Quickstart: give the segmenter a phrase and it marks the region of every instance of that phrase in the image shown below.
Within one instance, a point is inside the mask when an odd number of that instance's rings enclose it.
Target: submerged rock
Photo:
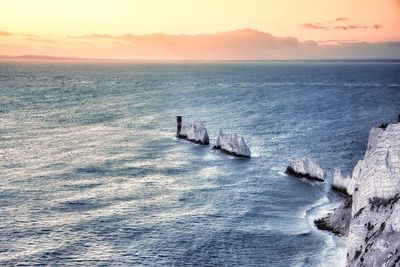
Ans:
[[[191,123],[183,124],[181,129],[177,137],[181,138],[197,143],[205,145],[209,145],[209,139],[207,131],[203,123],[195,121],[196,122]]]
[[[308,158],[296,158],[292,159],[289,165],[286,170],[286,173],[299,177],[303,177],[312,180],[322,181],[323,182],[325,178],[325,173],[323,169],[316,163],[312,160]]]
[[[341,171],[337,169],[334,174],[332,185],[332,189],[336,191],[344,194],[350,196],[348,195],[352,195],[354,190],[354,179],[352,179],[348,174],[346,177],[342,175]]]
[[[251,152],[244,139],[239,135],[235,133],[233,134],[226,134],[221,131],[220,131],[215,144],[212,149],[219,149],[223,151],[228,154],[241,157],[249,157],[251,156]]]

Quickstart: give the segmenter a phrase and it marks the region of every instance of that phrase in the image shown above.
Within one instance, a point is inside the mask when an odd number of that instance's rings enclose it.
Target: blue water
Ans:
[[[326,213],[341,200],[329,190],[329,183],[308,182],[283,174],[288,162],[294,156],[310,156],[327,170],[329,182],[335,167],[349,172],[365,151],[369,128],[384,122],[394,122],[400,110],[400,62],[326,62],[202,63],[112,63],[1,61],[0,69],[0,265],[53,265],[108,266],[112,265],[189,266],[338,266],[345,264],[345,239],[314,229],[313,219]],[[183,115],[183,121],[198,119],[205,121],[212,143],[220,129],[242,133],[254,156],[249,160],[239,159],[175,138],[175,115]]]

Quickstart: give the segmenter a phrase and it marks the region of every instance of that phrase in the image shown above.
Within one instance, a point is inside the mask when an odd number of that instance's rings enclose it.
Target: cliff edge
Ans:
[[[372,128],[369,135],[368,147],[363,159],[358,162],[353,171],[351,177],[343,177],[338,171],[333,185],[351,195],[351,213],[349,217],[345,208],[349,205],[342,205],[325,218],[314,221],[318,228],[323,229],[325,227],[319,227],[318,222],[323,222],[322,226],[328,225],[327,230],[342,234],[347,235],[347,266],[400,266],[400,123],[380,127]]]
[[[360,160],[354,169],[351,179],[354,179],[354,188],[352,210],[352,217],[350,223],[348,239],[347,241],[348,251],[347,261],[349,266],[400,266],[400,260],[400,150],[400,123],[396,124],[390,124],[386,128],[378,127],[371,130],[369,136],[368,147],[363,160]]]

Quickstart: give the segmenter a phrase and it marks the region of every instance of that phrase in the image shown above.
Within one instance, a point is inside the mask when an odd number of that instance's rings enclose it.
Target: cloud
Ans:
[[[382,28],[383,28],[383,26],[378,24],[372,25],[360,25],[348,24],[344,25],[338,23],[346,23],[350,22],[350,19],[345,17],[337,17],[335,20],[326,22],[309,23],[301,24],[300,26],[305,29],[318,30],[352,30],[373,29],[378,30]]]
[[[400,51],[400,42],[379,42],[375,43],[361,42],[347,42],[343,43],[328,45],[321,45],[319,50],[320,56],[326,58],[337,59],[399,59]]]
[[[0,31],[0,36],[12,36],[17,34],[18,35],[24,37],[23,40],[33,42],[54,43],[53,44],[57,43],[56,41],[46,38],[41,38],[40,36],[32,34],[30,34],[22,32],[14,34],[14,33],[4,31]]]
[[[331,29],[340,30],[351,30],[368,29],[374,29],[378,30],[384,27],[381,25],[376,25],[378,24],[372,25],[355,25],[351,24],[349,25],[343,25],[335,26]]]
[[[329,40],[324,40],[318,41],[318,45],[336,44],[340,44],[357,43],[361,41],[354,39],[327,39]]]
[[[75,36],[67,36],[67,38],[84,39],[112,39],[116,37],[111,35],[105,34],[85,34],[87,35]]]
[[[248,28],[246,29],[210,34],[184,35],[186,34],[176,35],[169,35],[160,33],[137,35],[129,33],[121,35],[95,34],[90,34],[79,36],[68,36],[68,38],[93,39],[107,39],[127,42],[136,46],[144,45],[161,46],[182,46],[180,45],[204,47],[213,46],[226,46],[227,49],[231,46],[251,46],[255,45],[268,49],[283,45],[284,46],[295,46],[301,44],[295,37],[276,37],[268,33]]]
[[[70,39],[57,43],[49,39],[19,34],[32,42],[44,42],[48,45],[30,45],[17,47],[8,45],[0,44],[0,51],[4,54],[16,55],[27,54],[39,54],[57,56],[108,59],[153,60],[258,60],[331,59],[399,59],[400,51],[400,42],[368,43],[350,39],[331,39],[317,42],[312,40],[302,41],[290,36],[280,37],[264,32],[252,29],[242,29],[240,30],[206,34],[186,35],[188,34],[174,35],[158,33],[152,34],[135,34],[129,33],[118,35],[113,35],[105,33],[95,33],[78,36],[68,36]],[[335,24],[331,26],[341,26]]]
[[[24,38],[24,40],[32,42],[40,42],[47,43],[56,44],[57,42],[53,40],[45,38],[33,37],[27,37],[29,38]]]
[[[293,37],[280,37],[274,36],[268,33],[252,29],[242,29],[240,30],[223,32],[211,34],[206,34],[188,35],[184,34],[178,35],[171,35],[159,33],[139,35],[129,33],[120,35],[96,34],[90,34],[79,36],[69,36],[69,38],[89,40],[97,40],[96,45],[102,45],[108,47],[113,46],[115,58],[127,57],[137,59],[185,60],[194,59],[208,60],[221,59],[225,60],[255,59],[276,57],[280,57],[283,50],[295,50],[300,47],[313,47],[318,46],[318,42],[310,41],[302,42]]]
[[[350,21],[349,18],[343,17],[339,17],[335,19],[335,22],[349,22]]]
[[[321,30],[328,30],[330,29],[326,26],[325,26],[320,23],[312,24],[314,23],[305,23],[307,24],[302,24],[301,26],[306,29]]]
[[[15,35],[13,33],[4,31],[0,31],[0,36],[10,36]]]
[[[306,41],[300,41],[294,37],[278,37],[265,32],[252,29],[239,30],[209,34],[185,35],[173,35],[157,33],[140,35],[129,33],[118,35],[113,35],[97,33],[78,36],[70,36],[78,41],[83,40],[93,42],[96,47],[89,47],[79,55],[84,57],[144,60],[261,60],[284,59],[340,59],[387,58],[397,58],[400,53],[400,46],[392,43],[362,43],[357,40],[329,40],[318,42],[310,40]]]
[[[31,34],[20,32],[20,36],[21,35],[25,37],[31,38],[35,38],[39,37],[39,36]]]

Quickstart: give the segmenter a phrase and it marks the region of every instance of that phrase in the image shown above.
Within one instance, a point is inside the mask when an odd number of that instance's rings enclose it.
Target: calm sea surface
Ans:
[[[369,62],[155,63],[19,62],[0,61],[0,265],[53,265],[108,266],[127,265],[142,266],[343,266],[346,252],[344,239],[315,229],[312,220],[335,207],[340,200],[328,187],[335,167],[349,172],[365,151],[369,129],[383,122],[394,122],[400,112],[400,62]],[[211,150],[210,146],[196,145],[174,137],[176,115],[182,115],[184,121],[203,120],[209,132],[210,138],[213,143],[219,130],[242,133],[254,155],[250,160],[238,159]],[[286,176],[284,171],[289,160],[297,156],[313,157],[328,173],[328,183],[309,182]]]

